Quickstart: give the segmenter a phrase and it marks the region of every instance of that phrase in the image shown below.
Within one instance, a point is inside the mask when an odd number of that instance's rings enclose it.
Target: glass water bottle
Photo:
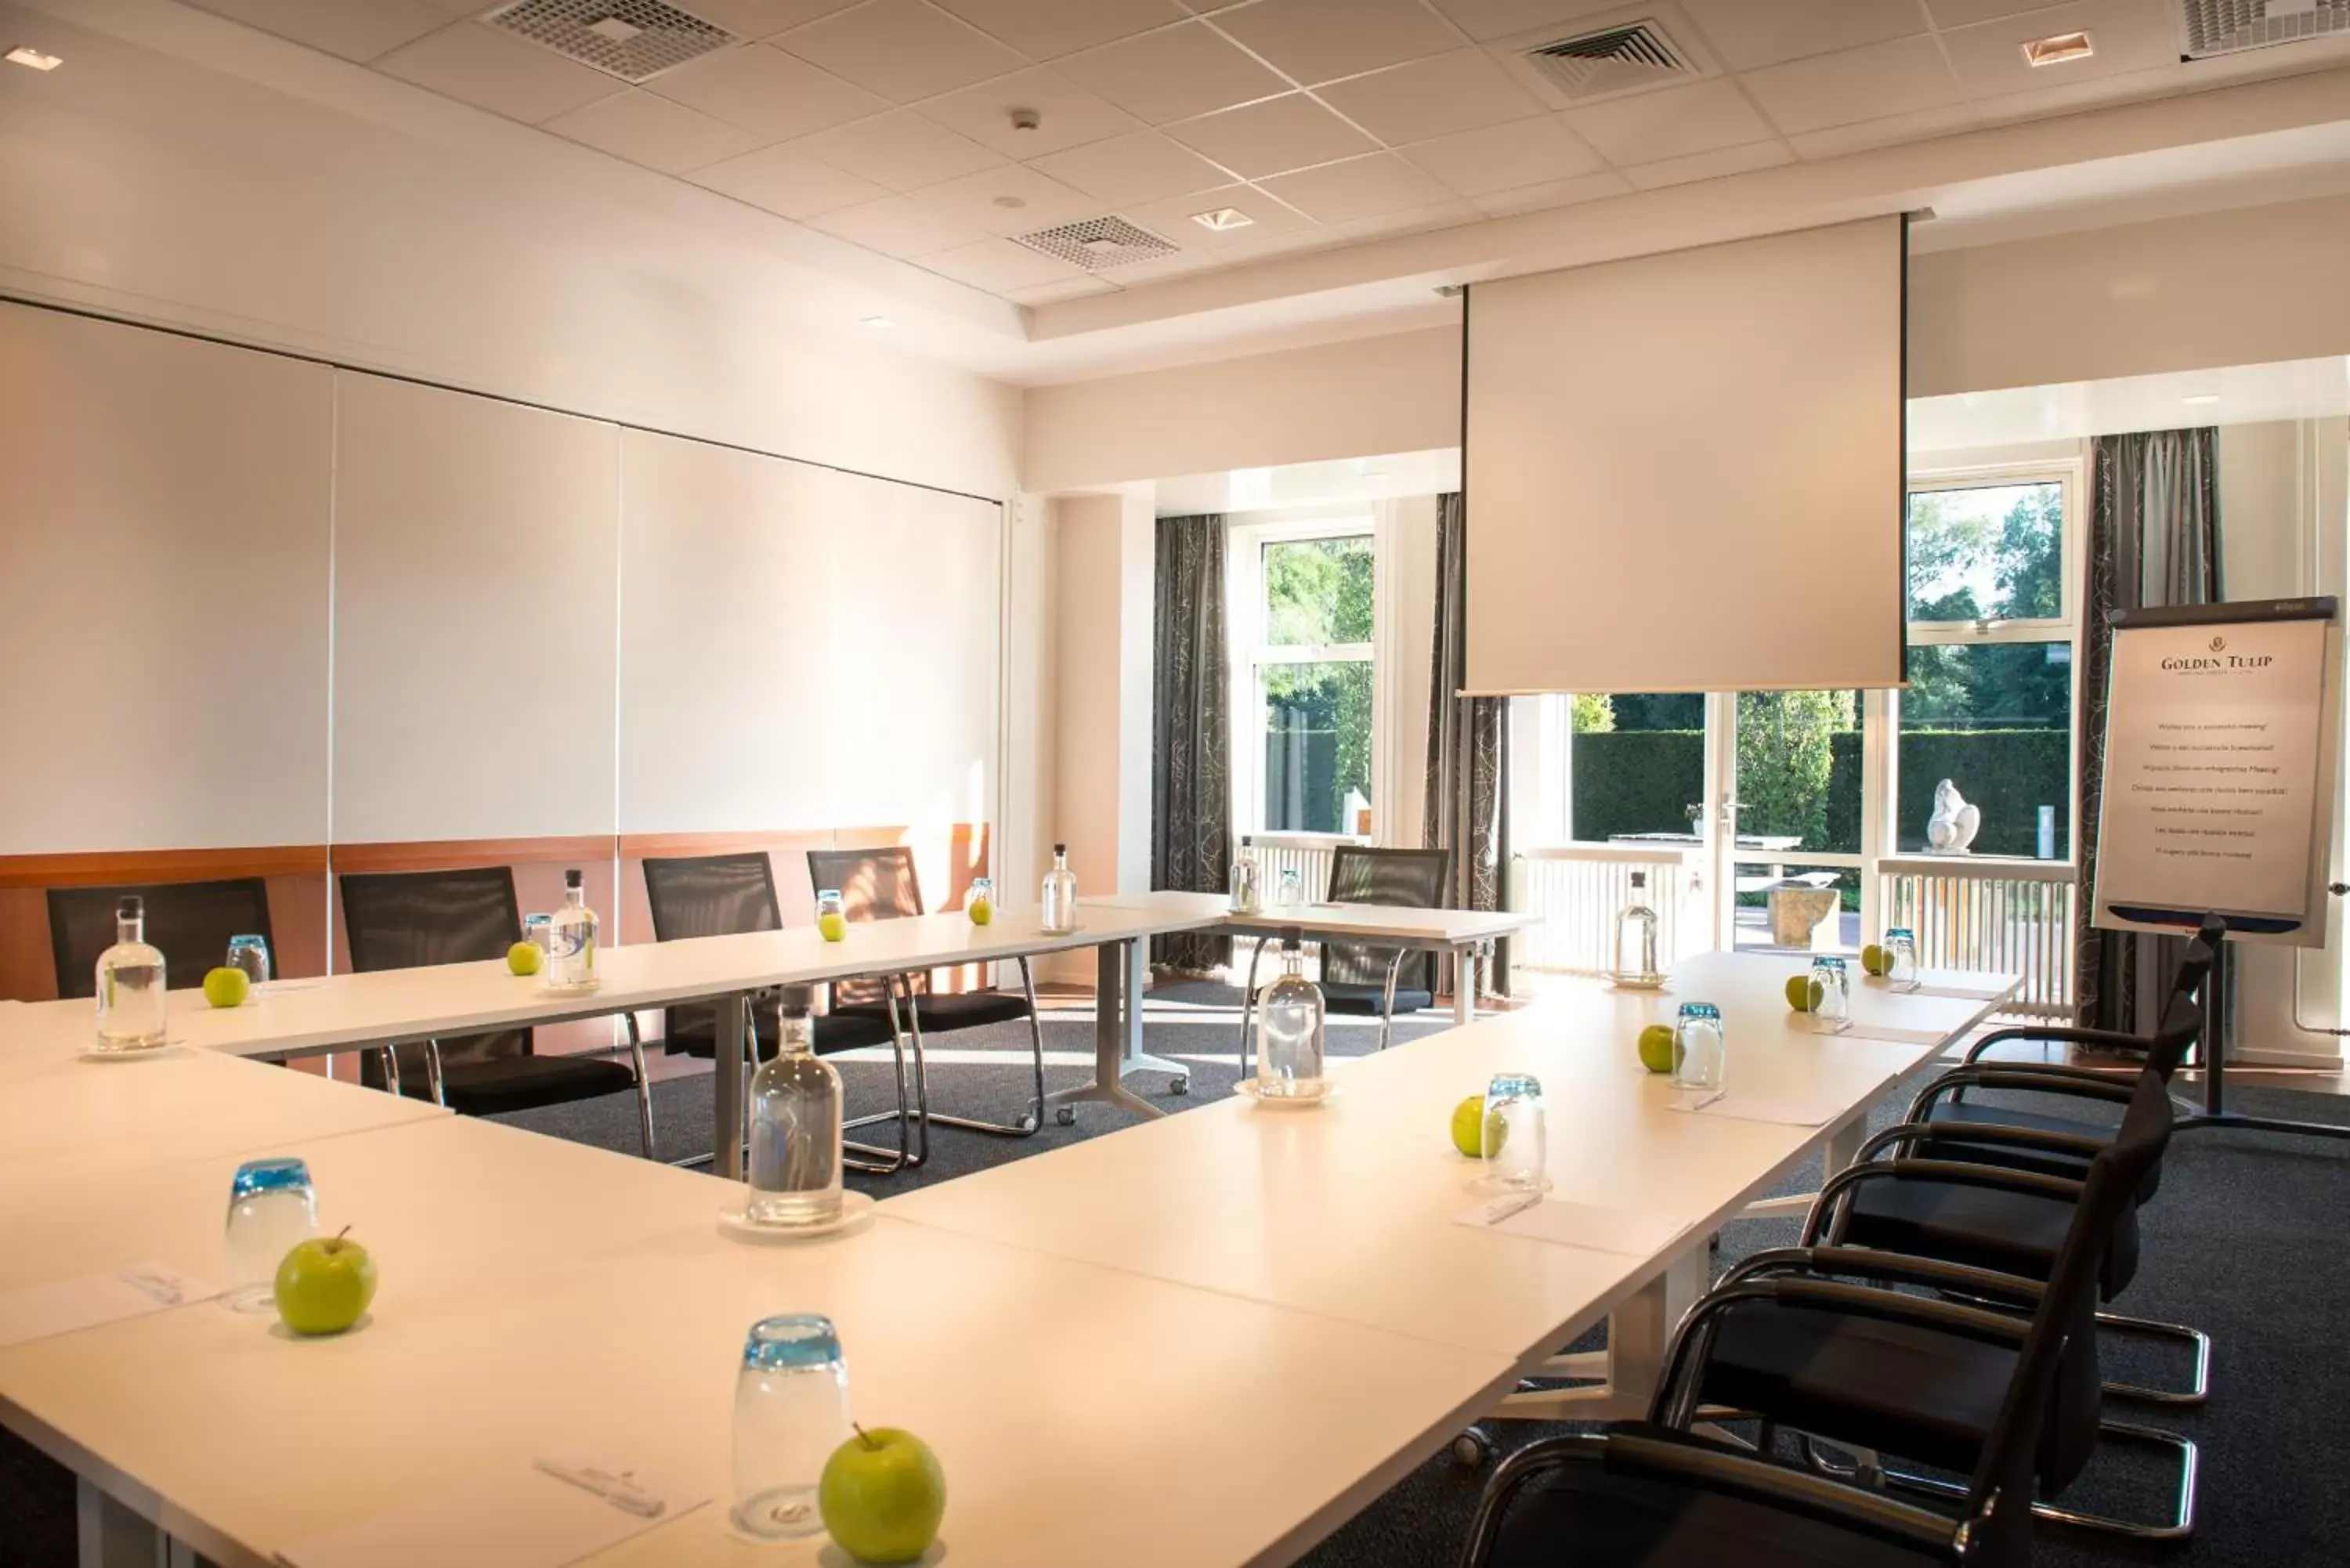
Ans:
[[[1076,879],[1067,865],[1067,846],[1056,843],[1054,846],[1054,865],[1044,879],[1042,888],[1042,929],[1047,933],[1066,934],[1077,929],[1077,893]]]
[[[1230,907],[1232,913],[1253,915],[1261,912],[1263,901],[1263,892],[1260,868],[1252,836],[1243,836],[1232,868]]]
[[[163,953],[144,940],[143,898],[135,895],[121,898],[116,907],[117,941],[99,957],[95,970],[99,1051],[133,1051],[161,1046],[166,1038],[166,966]]]
[[[1326,1002],[1320,987],[1303,974],[1300,929],[1290,928],[1283,931],[1283,971],[1263,988],[1259,1001],[1261,1046],[1257,1077],[1259,1092],[1264,1098],[1315,1099],[1325,1094]]]
[[[1646,872],[1636,870],[1629,874],[1630,894],[1628,901],[1617,918],[1612,977],[1617,984],[1652,988],[1662,979],[1659,968],[1659,918],[1648,902]]]
[[[783,1000],[778,1052],[756,1070],[750,1085],[751,1134],[745,1217],[751,1223],[785,1227],[827,1224],[839,1219],[843,1206],[843,1087],[837,1071],[814,1054],[814,1026],[806,991],[786,992]]]
[[[596,969],[599,919],[585,901],[583,872],[573,868],[566,872],[566,902],[550,917],[544,990],[564,992],[590,992],[600,983]]]

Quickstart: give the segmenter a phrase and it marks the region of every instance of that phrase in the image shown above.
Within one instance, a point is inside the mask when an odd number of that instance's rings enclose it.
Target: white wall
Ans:
[[[331,373],[320,367],[228,351],[136,329],[11,306],[0,312],[0,854],[314,844],[326,838]]]

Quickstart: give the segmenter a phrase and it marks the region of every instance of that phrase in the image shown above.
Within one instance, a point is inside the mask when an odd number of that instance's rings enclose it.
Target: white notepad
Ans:
[[[0,1347],[9,1346],[210,1299],[218,1293],[217,1287],[152,1263],[41,1284],[0,1294]]]
[[[1711,1095],[1682,1095],[1667,1103],[1671,1109],[1734,1119],[1814,1127],[1827,1125],[1844,1107],[1794,1099],[1724,1091]]]
[[[653,1514],[619,1506],[591,1490],[556,1479],[526,1462],[501,1466],[494,1473],[366,1520],[314,1536],[278,1551],[278,1560],[293,1568],[417,1568],[421,1564],[495,1564],[497,1568],[562,1568],[684,1514],[706,1501],[670,1483],[604,1460],[593,1468],[626,1478],[659,1511]]]
[[[1627,1256],[1647,1257],[1659,1253],[1690,1227],[1688,1223],[1653,1213],[1545,1199],[1496,1222],[1486,1221],[1488,1204],[1482,1202],[1456,1217],[1456,1223],[1564,1245]]]

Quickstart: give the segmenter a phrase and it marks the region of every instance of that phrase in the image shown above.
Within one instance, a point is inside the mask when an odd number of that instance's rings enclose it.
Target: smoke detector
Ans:
[[[2350,0],[2178,0],[2186,59],[2203,59],[2257,48],[2350,33]]]
[[[660,0],[515,0],[484,16],[483,21],[578,63],[631,83],[641,83],[659,74],[739,41],[733,33]]]

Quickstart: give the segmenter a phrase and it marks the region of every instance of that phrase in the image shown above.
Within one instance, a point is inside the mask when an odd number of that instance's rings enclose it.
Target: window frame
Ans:
[[[1332,843],[1377,842],[1384,827],[1388,794],[1381,778],[1388,719],[1379,651],[1389,622],[1388,529],[1377,509],[1365,504],[1349,504],[1298,513],[1234,516],[1227,524],[1227,626],[1235,757],[1231,771],[1234,835]],[[1268,828],[1263,825],[1266,714],[1263,673],[1269,665],[1363,663],[1370,667],[1373,685],[1372,722],[1371,832],[1369,836]],[[1268,644],[1263,555],[1268,545],[1356,538],[1367,539],[1372,551],[1374,624],[1370,641],[1337,644]]]

